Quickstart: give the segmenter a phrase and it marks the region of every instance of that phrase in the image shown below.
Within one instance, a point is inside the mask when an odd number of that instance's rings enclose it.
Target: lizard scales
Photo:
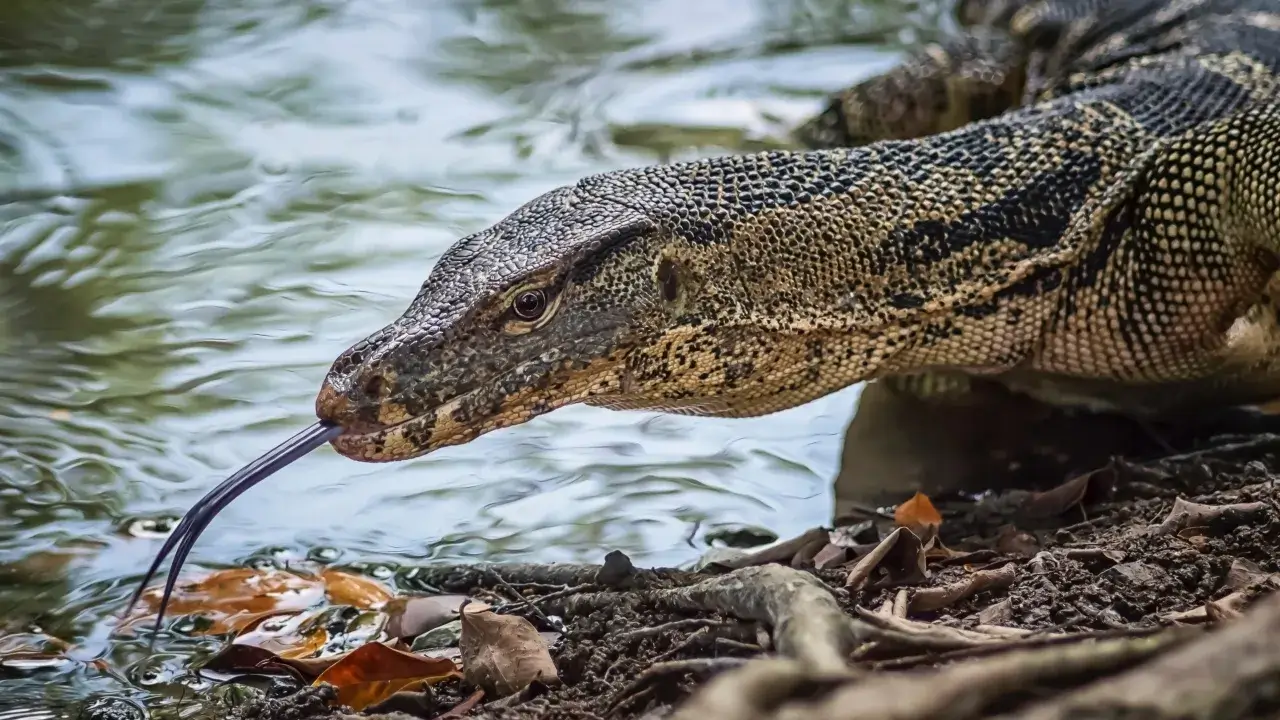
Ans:
[[[1280,3],[1275,0],[962,0],[958,14],[973,27],[961,36],[913,53],[901,66],[839,94],[796,134],[815,150],[727,156],[595,175],[536,198],[490,228],[460,240],[443,255],[404,315],[337,358],[317,398],[317,415],[346,429],[332,444],[340,453],[363,461],[412,458],[573,403],[731,417],[763,414],[795,406],[855,383],[920,374],[988,377],[1048,402],[1105,406],[1151,417],[1280,397],[1279,337],[1274,301],[1280,244]]]

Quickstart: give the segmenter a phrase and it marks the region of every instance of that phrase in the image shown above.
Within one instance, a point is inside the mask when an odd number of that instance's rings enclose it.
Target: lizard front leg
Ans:
[[[1001,32],[967,33],[938,44],[931,44],[910,54],[903,63],[886,72],[832,95],[825,110],[795,129],[796,139],[811,148],[853,147],[881,140],[913,139],[954,129],[973,121],[992,117],[1016,106],[1024,86],[1023,59],[1016,43]]]

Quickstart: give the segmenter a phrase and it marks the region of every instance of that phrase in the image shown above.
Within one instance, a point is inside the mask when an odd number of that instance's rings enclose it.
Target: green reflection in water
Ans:
[[[204,685],[185,669],[192,657],[217,643],[174,634],[150,660],[138,640],[109,640],[112,620],[159,541],[130,529],[179,514],[226,474],[310,420],[314,391],[335,354],[400,313],[446,246],[539,193],[589,173],[664,160],[785,145],[779,129],[815,108],[819,95],[887,65],[903,45],[935,35],[943,21],[933,5],[866,0],[648,0],[453,0],[436,4],[409,0],[8,0],[0,5],[0,609],[0,633],[41,630],[75,644],[79,657],[104,657],[115,674],[70,666],[0,681],[6,702],[66,703],[102,693],[137,699],[167,713]],[[592,560],[617,547],[644,564],[676,564],[696,559],[706,527],[757,524],[785,536],[828,518],[839,439],[853,397],[846,392],[784,414],[747,421],[717,421],[573,408],[411,463],[366,467],[321,450],[228,509],[196,548],[194,570],[249,561],[288,562],[317,547],[336,548],[339,561],[394,566],[433,559]]]

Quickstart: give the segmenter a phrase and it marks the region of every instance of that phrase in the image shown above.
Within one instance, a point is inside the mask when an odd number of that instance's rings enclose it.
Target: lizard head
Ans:
[[[443,254],[407,310],[395,321],[345,351],[332,365],[316,401],[317,415],[346,429],[332,444],[346,457],[372,462],[408,459],[444,446],[463,443],[492,430],[515,425],[570,403],[625,393],[623,364],[630,349],[659,337],[667,317],[665,295],[677,293],[679,278],[657,259],[664,237],[661,228],[642,213],[608,200],[592,197],[580,187],[561,187],[531,201],[490,228],[461,239]]]
[[[847,198],[817,196],[830,190],[834,169],[789,154],[766,154],[652,167],[592,176],[534,199],[491,227],[458,241],[442,255],[408,309],[395,321],[347,350],[333,364],[315,403],[319,417],[345,428],[332,444],[343,456],[366,461],[397,461],[461,443],[573,403],[727,417],[758,415],[798,405],[864,378],[862,358],[876,358],[875,347],[838,348],[832,337],[833,293],[845,293],[849,271],[821,247],[836,241],[829,229],[852,213]],[[786,197],[813,197],[802,213],[788,210]],[[815,222],[818,213],[829,213],[835,220]]]

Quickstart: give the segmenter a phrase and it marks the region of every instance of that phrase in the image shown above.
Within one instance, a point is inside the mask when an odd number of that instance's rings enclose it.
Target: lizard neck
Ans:
[[[724,157],[583,180],[581,191],[634,207],[656,221],[666,235],[657,252],[680,269],[684,297],[670,308],[674,329],[631,359],[634,379],[673,373],[671,358],[709,356],[708,366],[682,390],[696,413],[755,414],[797,405],[856,382],[892,374],[943,368],[993,375],[1032,362],[1057,308],[1066,273],[1091,230],[1077,226],[1076,218],[1095,218],[1115,172],[1129,162],[1136,143],[1098,113],[1066,110],[1012,121],[1006,118],[915,141],[884,142],[853,149]],[[710,411],[705,407],[728,394],[735,397]],[[1082,128],[1092,122],[1103,123],[1109,133]]]

